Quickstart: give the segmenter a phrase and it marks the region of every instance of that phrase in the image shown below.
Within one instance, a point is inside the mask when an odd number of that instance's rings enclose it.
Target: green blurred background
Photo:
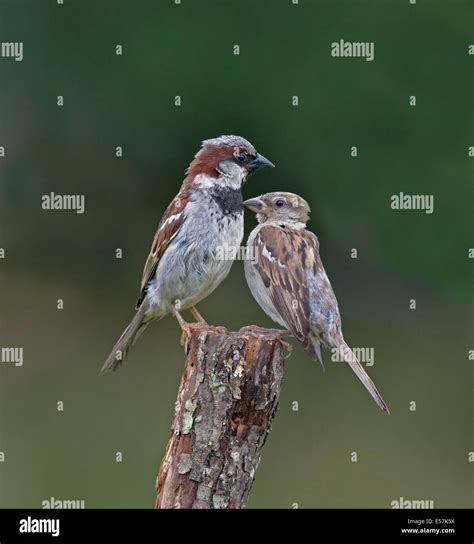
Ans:
[[[0,246],[7,252],[1,263],[0,345],[24,347],[24,366],[0,365],[0,448],[6,459],[0,466],[0,507],[39,507],[45,499],[84,499],[87,507],[153,507],[155,478],[168,437],[183,361],[179,329],[172,317],[150,327],[118,374],[99,376],[98,369],[132,314],[143,266],[159,217],[180,186],[184,170],[203,139],[233,132],[247,138],[278,167],[255,175],[244,188],[245,198],[273,190],[289,190],[305,196],[313,210],[310,226],[320,237],[322,256],[338,297],[348,344],[375,348],[375,365],[368,370],[392,409],[390,417],[380,411],[346,366],[327,361],[325,374],[297,345],[287,363],[280,406],[258,470],[248,507],[387,507],[397,498],[433,500],[435,507],[474,507],[472,468],[467,456],[473,449],[472,360],[472,260],[467,259],[473,233],[472,162],[467,147],[474,145],[473,110],[472,1],[389,1],[243,0],[121,1],[63,0],[0,0],[0,41],[24,41],[24,61],[0,58],[0,143],[7,153],[0,161]],[[234,328],[253,323],[272,326],[246,288],[242,262],[236,262],[227,281],[198,308],[210,322]],[[375,60],[331,58],[330,43],[338,40],[375,42]],[[41,196],[50,193],[86,195],[86,213],[41,210]],[[434,194],[434,213],[390,210],[391,194]],[[124,157],[115,157],[115,146],[123,146]],[[358,158],[350,157],[350,146],[358,146]],[[56,106],[56,96],[64,95],[64,107]],[[409,107],[409,96],[416,95],[417,107]],[[123,248],[123,260],[115,259],[116,248]],[[123,56],[115,55],[115,45],[123,45]],[[409,310],[409,299],[416,299],[417,310]],[[246,231],[256,222],[248,213]],[[117,450],[123,453],[123,462],[114,462]],[[358,453],[358,463],[350,462],[351,451]],[[351,248],[358,249],[358,259],[350,259]],[[56,411],[57,401],[64,401],[64,412]],[[57,310],[57,299],[64,299],[64,310]],[[181,96],[182,106],[174,106],[174,96]],[[233,55],[233,45],[240,45],[240,56]]]

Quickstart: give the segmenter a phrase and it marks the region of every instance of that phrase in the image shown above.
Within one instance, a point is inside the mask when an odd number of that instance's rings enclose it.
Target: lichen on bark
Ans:
[[[157,508],[244,508],[260,461],[261,451],[271,427],[271,422],[277,409],[282,383],[284,360],[289,352],[289,346],[281,340],[281,331],[247,327],[233,334],[201,323],[194,326],[186,344],[186,363],[178,394],[171,436],[157,479]]]

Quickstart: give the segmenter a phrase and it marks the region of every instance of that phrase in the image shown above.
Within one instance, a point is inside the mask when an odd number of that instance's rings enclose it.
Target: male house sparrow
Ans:
[[[210,294],[228,275],[233,261],[220,258],[218,249],[222,247],[239,247],[243,237],[243,212],[241,188],[249,173],[263,167],[274,166],[271,162],[257,152],[253,146],[242,137],[230,135],[206,140],[190,165],[180,191],[167,208],[159,224],[144,268],[140,293],[136,307],[136,314],[121,336],[101,369],[101,373],[118,368],[126,356],[128,349],[151,321],[162,318],[172,311],[185,331],[187,324],[180,314],[179,310],[190,309],[197,321],[204,321],[194,306]]]
[[[247,245],[252,259],[245,259],[245,274],[250,289],[254,297],[266,314],[279,324],[287,329],[297,338],[311,358],[322,360],[321,346],[337,349],[343,360],[347,362],[369,392],[379,407],[388,412],[388,408],[374,384],[344,340],[341,328],[341,320],[337,301],[319,255],[319,243],[317,237],[305,228],[309,217],[310,208],[305,200],[297,195],[285,192],[274,192],[244,201],[244,205],[256,213],[259,224],[250,234]]]

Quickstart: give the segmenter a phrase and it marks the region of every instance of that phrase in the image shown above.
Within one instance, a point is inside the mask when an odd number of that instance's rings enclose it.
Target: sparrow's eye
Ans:
[[[286,202],[285,201],[284,199],[277,199],[275,202],[275,206],[280,208],[284,206]]]
[[[236,160],[240,163],[244,163],[247,159],[248,157],[248,153],[244,152],[240,152],[235,155]]]

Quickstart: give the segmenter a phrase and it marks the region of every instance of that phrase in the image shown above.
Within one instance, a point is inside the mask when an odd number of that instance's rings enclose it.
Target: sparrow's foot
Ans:
[[[194,306],[190,308],[190,311],[195,319],[196,319],[196,321],[205,323],[207,324],[206,320],[203,317],[199,312],[196,307],[194,307]]]
[[[209,326],[204,322],[199,322],[195,323],[186,323],[182,328],[182,333],[180,341],[181,345],[184,349],[186,353],[188,350],[188,343],[191,336],[193,332],[201,332],[209,330]]]
[[[206,322],[188,323],[182,316],[179,311],[181,306],[179,301],[175,301],[171,306],[171,311],[177,320],[179,324],[182,331],[180,342],[181,346],[187,350],[188,341],[194,329],[195,330],[201,328],[204,326],[207,327]]]
[[[223,335],[228,335],[229,333],[228,329],[225,328],[227,327],[221,326],[211,326],[212,330],[217,333]]]
[[[172,303],[170,307],[171,311],[178,322],[181,328],[184,329],[188,324],[181,315],[180,312],[181,307],[181,303],[178,299]]]
[[[281,329],[270,329],[270,330],[273,335],[274,333],[277,338],[283,338],[291,336],[293,336],[293,335],[290,331]]]
[[[280,329],[269,329],[261,327],[255,325],[251,325],[247,326],[241,328],[239,332],[244,333],[248,333],[256,335],[272,336],[278,339],[293,335],[292,333],[286,330]]]
[[[190,311],[196,320],[198,322],[195,324],[204,324],[206,325],[215,332],[219,334],[227,335],[229,332],[226,328],[222,326],[218,326],[210,325],[209,324],[199,312],[196,307],[195,308],[194,306],[190,308]]]

